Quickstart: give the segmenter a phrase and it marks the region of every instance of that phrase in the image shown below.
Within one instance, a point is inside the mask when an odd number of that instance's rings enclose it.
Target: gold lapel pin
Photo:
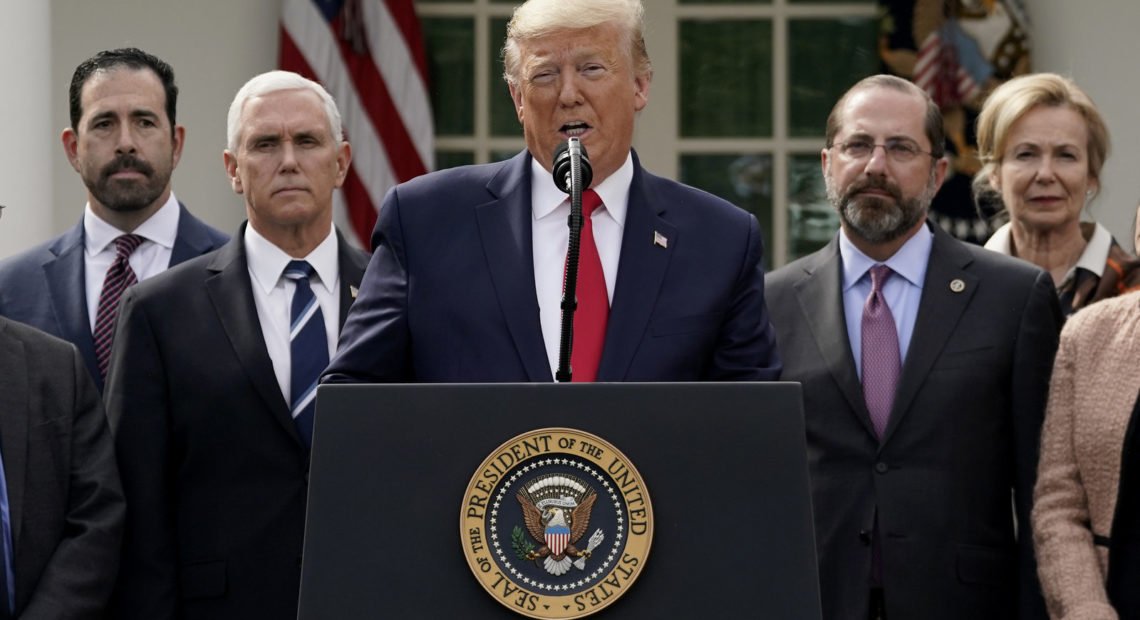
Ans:
[[[654,231],[654,237],[653,241],[654,245],[663,248],[667,249],[668,239],[658,231]]]
[[[965,283],[961,278],[956,278],[950,281],[949,287],[952,292],[956,293],[960,293],[964,291],[966,287]]]
[[[351,298],[355,299],[357,297],[358,293],[358,289],[355,285],[350,285],[349,287],[349,291]]]

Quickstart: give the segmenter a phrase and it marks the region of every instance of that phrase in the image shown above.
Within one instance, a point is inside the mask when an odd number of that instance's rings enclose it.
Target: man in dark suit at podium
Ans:
[[[283,619],[296,617],[316,382],[335,346],[336,337],[366,266],[367,254],[349,246],[332,225],[333,190],[344,182],[351,154],[334,100],[320,85],[290,72],[274,71],[252,78],[237,94],[229,111],[225,165],[234,191],[244,196],[248,221],[225,247],[129,289],[123,298],[106,395],[128,507],[128,521],[118,593],[119,617],[145,619]]]
[[[574,381],[773,380],[779,376],[780,364],[764,301],[761,233],[755,217],[714,196],[646,172],[631,149],[635,115],[648,103],[651,69],[642,34],[642,7],[639,0],[531,0],[514,10],[504,51],[508,85],[528,148],[508,161],[436,172],[395,187],[385,198],[372,239],[374,254],[325,380],[336,382],[506,382],[551,381],[559,364],[560,302],[568,243],[569,201],[551,179],[553,150],[570,137],[580,137],[592,163],[593,183],[583,195],[584,216],[571,366]]]
[[[1050,276],[1036,267],[954,240],[925,219],[928,207],[946,172],[941,114],[924,90],[893,76],[873,76],[855,85],[834,107],[828,120],[822,166],[829,197],[840,214],[842,230],[827,247],[770,274],[768,293],[787,380],[802,382],[824,617],[828,619],[998,619],[1042,617],[1028,519],[1049,376],[1061,318]]]
[[[173,194],[170,177],[180,158],[186,130],[174,121],[178,91],[170,65],[141,50],[130,48],[103,51],[77,66],[70,87],[70,127],[62,132],[64,152],[88,189],[88,202],[81,222],[61,236],[0,263],[0,314],[75,343],[100,391],[103,387],[119,295],[126,286],[150,277],[172,266],[220,247],[229,236],[197,220]]]

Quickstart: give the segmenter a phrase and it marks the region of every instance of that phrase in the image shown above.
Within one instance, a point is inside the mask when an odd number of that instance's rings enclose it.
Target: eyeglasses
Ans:
[[[923,154],[934,157],[933,153],[921,150],[916,142],[907,138],[893,138],[880,145],[869,140],[857,139],[832,145],[845,157],[851,160],[858,161],[870,158],[876,147],[882,147],[887,157],[895,163],[907,163],[913,161],[918,155]]]

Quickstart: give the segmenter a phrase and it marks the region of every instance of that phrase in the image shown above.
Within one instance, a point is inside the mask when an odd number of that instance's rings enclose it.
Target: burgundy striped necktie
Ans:
[[[125,234],[115,238],[116,252],[114,260],[106,274],[101,292],[96,316],[95,329],[93,334],[100,374],[105,377],[108,365],[116,316],[121,296],[126,288],[138,281],[129,263],[129,257],[145,239],[139,235]]]

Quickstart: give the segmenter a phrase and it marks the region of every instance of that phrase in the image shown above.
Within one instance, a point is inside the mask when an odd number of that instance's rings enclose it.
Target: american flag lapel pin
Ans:
[[[658,231],[654,231],[654,235],[653,244],[662,248],[667,249],[668,239]]]

